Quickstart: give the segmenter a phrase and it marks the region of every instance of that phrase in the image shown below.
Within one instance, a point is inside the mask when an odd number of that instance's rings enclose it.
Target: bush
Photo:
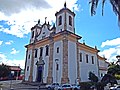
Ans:
[[[98,82],[98,78],[94,73],[90,72],[89,73],[89,78],[87,78],[93,82]]]
[[[80,82],[80,90],[90,90],[90,87],[94,85],[94,83],[92,82]]]

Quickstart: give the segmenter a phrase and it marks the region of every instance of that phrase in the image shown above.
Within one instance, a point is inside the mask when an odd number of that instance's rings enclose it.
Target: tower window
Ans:
[[[27,72],[29,70],[29,66],[27,66]]]
[[[92,58],[92,64],[94,64],[94,56],[90,57]]]
[[[43,47],[41,47],[40,50],[40,58],[42,55],[43,51]]]
[[[86,63],[88,63],[88,54],[86,54]]]
[[[32,39],[34,36],[34,30],[32,33]]]
[[[69,16],[69,25],[73,26],[72,25],[72,18],[73,17]]]
[[[30,59],[30,55],[29,53],[28,59]]]
[[[49,46],[47,44],[46,49],[46,56],[48,56],[49,50]]]
[[[82,62],[82,53],[80,53],[80,62]]]
[[[35,58],[37,58],[37,49],[35,49]]]
[[[57,47],[57,53],[59,53],[59,47]]]
[[[58,25],[61,25],[62,23],[62,16],[59,16],[59,20]]]

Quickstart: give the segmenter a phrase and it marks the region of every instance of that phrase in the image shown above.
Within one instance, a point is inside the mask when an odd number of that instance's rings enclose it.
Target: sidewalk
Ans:
[[[1,85],[0,90],[10,90],[10,88],[13,88],[13,90],[39,90],[39,83],[29,83],[23,82],[19,80],[18,81],[14,80],[13,80],[11,84],[11,81],[1,81],[0,83]],[[47,90],[45,87],[45,85],[41,85],[40,88],[40,90]]]

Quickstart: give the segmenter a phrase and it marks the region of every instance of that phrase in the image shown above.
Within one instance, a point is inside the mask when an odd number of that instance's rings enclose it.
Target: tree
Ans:
[[[98,82],[98,78],[94,73],[90,72],[89,73],[89,78],[87,78],[93,82]]]
[[[120,65],[112,63],[111,63],[108,68],[108,73],[109,73],[113,75],[115,78],[116,76],[119,77],[120,75]],[[118,77],[118,79],[119,79],[119,78]]]
[[[1,66],[0,64],[0,77],[7,77],[9,75],[10,71],[9,67],[6,65],[2,64]]]
[[[104,85],[104,86],[108,84],[109,83],[111,83],[111,85],[117,84],[116,78],[110,73],[108,73],[104,75],[101,81]]]
[[[118,18],[118,24],[120,27],[120,0],[109,0],[112,6],[114,12]],[[98,5],[98,3],[100,0],[96,0],[92,0],[89,2],[91,5],[91,16],[95,15],[96,13],[96,9]],[[100,1],[102,1],[102,14],[103,16],[104,5],[106,1],[107,0],[102,0]]]

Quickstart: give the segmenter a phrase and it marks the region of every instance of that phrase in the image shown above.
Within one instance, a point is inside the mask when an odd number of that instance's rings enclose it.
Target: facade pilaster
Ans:
[[[53,82],[53,76],[52,78],[53,68],[53,55],[54,47],[54,43],[53,38],[51,38],[49,46],[50,48],[49,61],[48,72],[47,83],[50,84]]]
[[[76,48],[77,52],[77,78],[80,82],[80,72],[79,59],[79,45],[78,47],[79,42],[77,40],[76,44],[77,50]]]
[[[33,81],[33,71],[34,59],[34,54],[35,44],[33,42],[32,54],[31,62],[30,69],[30,73],[28,81],[31,82]]]
[[[26,56],[25,63],[24,73],[25,71],[24,75],[26,74],[26,70],[27,66],[26,67],[27,62],[28,50],[27,48],[26,52]],[[24,76],[23,82],[25,81],[25,77]]]
[[[63,40],[63,61],[62,74],[61,83],[69,83],[68,72],[68,40],[66,35],[64,36],[62,42]]]

